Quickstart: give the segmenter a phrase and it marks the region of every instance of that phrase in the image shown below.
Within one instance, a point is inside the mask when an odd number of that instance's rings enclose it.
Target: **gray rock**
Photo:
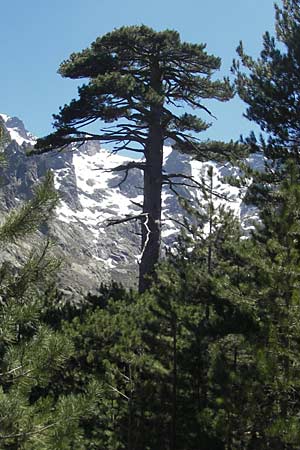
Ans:
[[[55,218],[48,227],[44,228],[34,239],[40,239],[43,233],[49,233],[56,243],[56,252],[63,262],[59,276],[60,284],[69,297],[82,295],[97,288],[102,281],[117,280],[128,286],[136,286],[140,249],[139,225],[135,221],[108,227],[108,219],[125,218],[128,214],[135,215],[139,214],[139,207],[135,204],[141,202],[143,176],[140,170],[134,169],[129,172],[127,179],[123,182],[124,173],[108,171],[113,167],[126,163],[130,159],[116,155],[111,155],[100,147],[99,142],[88,142],[79,148],[52,154],[30,157],[26,156],[26,147],[33,141],[33,137],[17,117],[4,119],[7,130],[14,139],[7,145],[5,152],[7,163],[5,167],[0,168],[2,187],[0,194],[0,214],[3,218],[8,211],[31,197],[34,185],[50,170],[54,172],[56,185],[61,195],[62,201]],[[178,223],[172,223],[170,216],[180,221],[185,214],[172,191],[166,184],[163,195],[163,231],[164,245],[172,246],[178,232]],[[193,174],[200,179],[207,170],[207,164],[193,163],[186,155],[182,155],[166,149],[165,168],[166,173],[182,173],[189,177]],[[191,200],[201,200],[201,193],[191,186],[189,180],[176,178],[174,182],[182,181],[189,186],[174,186],[180,195]],[[236,210],[247,216],[246,207],[240,208],[240,200],[236,192],[227,185],[223,185],[222,190],[234,196]],[[219,176],[223,172],[227,175],[231,173],[232,167],[216,168]],[[19,251],[15,247],[11,257],[17,259]],[[33,237],[28,243],[28,248],[33,244]],[[24,250],[19,249],[20,255]]]

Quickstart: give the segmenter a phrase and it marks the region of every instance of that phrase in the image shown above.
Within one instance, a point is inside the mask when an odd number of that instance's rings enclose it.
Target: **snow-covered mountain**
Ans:
[[[130,171],[126,180],[122,182],[124,175],[120,172],[111,172],[112,168],[126,164],[131,158],[110,153],[101,147],[98,142],[89,142],[78,148],[74,147],[68,151],[47,155],[28,157],[25,154],[27,146],[34,144],[34,137],[26,129],[20,119],[1,114],[1,118],[11,139],[6,148],[7,167],[2,169],[3,187],[0,200],[0,206],[3,214],[30,196],[33,185],[50,169],[54,171],[56,188],[61,192],[62,199],[50,231],[57,243],[57,250],[64,259],[62,273],[63,283],[71,292],[80,290],[84,291],[95,288],[101,281],[106,281],[112,278],[128,285],[135,282],[137,275],[137,266],[140,253],[139,222],[131,222],[108,227],[109,219],[125,218],[129,215],[137,215],[141,209],[136,205],[142,202],[142,174],[140,170],[134,169]],[[213,167],[215,189],[221,194],[227,196],[229,200],[227,204],[244,220],[249,212],[247,208],[242,207],[238,189],[221,182],[222,177],[232,174],[234,169],[228,164],[204,163],[193,161],[188,157],[175,152],[170,146],[164,148],[164,168],[167,173],[181,173],[199,180],[207,177],[208,168]],[[163,207],[162,238],[165,246],[173,246],[183,213],[172,190],[166,185],[163,194]],[[199,189],[183,186],[176,189],[190,200],[201,200],[202,195]],[[216,197],[216,202],[225,202]],[[186,184],[190,185],[189,179]]]

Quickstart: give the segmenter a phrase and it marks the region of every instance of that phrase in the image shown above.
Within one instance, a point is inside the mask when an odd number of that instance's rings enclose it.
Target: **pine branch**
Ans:
[[[55,423],[54,423],[41,427],[37,428],[36,430],[30,431],[26,431],[17,433],[13,433],[8,435],[1,435],[0,433],[0,440],[5,440],[17,438],[21,437],[23,438],[41,433],[50,428],[51,428],[57,424]]]
[[[23,206],[16,211],[11,212],[6,218],[4,223],[0,227],[0,242],[13,242],[22,237],[37,230],[39,226],[49,220],[59,202],[59,195],[55,190],[53,184],[53,175],[49,172],[46,176],[45,181],[36,188],[34,197],[23,205]]]

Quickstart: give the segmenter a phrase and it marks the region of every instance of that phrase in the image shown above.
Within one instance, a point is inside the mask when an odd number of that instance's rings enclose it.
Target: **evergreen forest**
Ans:
[[[9,260],[0,264],[0,450],[299,450],[300,444],[300,0],[283,0],[275,9],[275,35],[264,33],[260,56],[256,59],[246,53],[241,42],[228,79],[217,78],[221,59],[206,52],[205,45],[182,42],[175,30],[156,31],[146,26],[125,26],[99,37],[84,51],[72,54],[59,68],[59,73],[66,78],[86,80],[78,90],[78,98],[63,106],[54,117],[55,132],[38,140],[31,152],[37,155],[95,140],[113,145],[114,153],[126,149],[143,157],[114,170],[127,172],[137,168],[143,171],[143,202],[136,220],[140,222],[141,250],[138,286],[127,289],[122,284],[106,280],[80,303],[66,300],[55,279],[61,265],[53,250],[54,244],[49,237],[31,251],[27,259],[16,267]],[[250,231],[246,231],[228,204],[216,205],[212,169],[208,170],[209,183],[199,187],[203,193],[203,202],[196,207],[180,196],[177,200],[187,213],[174,246],[161,252],[162,189],[164,185],[176,186],[178,175],[163,171],[163,146],[166,140],[172,141],[175,149],[199,161],[228,161],[237,167],[238,176],[230,181],[245,193],[243,201],[256,210]],[[4,248],[22,243],[27,236],[50,223],[61,198],[54,187],[53,173],[49,172],[43,181],[36,186],[31,199],[9,213],[0,223],[0,245]],[[200,133],[206,130],[214,113],[210,101],[229,102],[236,94],[246,104],[245,117],[260,127],[261,135],[250,134],[237,142],[204,141]],[[263,171],[246,165],[247,157],[253,153],[261,155]],[[5,131],[0,129],[1,156],[9,138]],[[99,133],[85,130],[89,123],[99,123]],[[128,217],[115,223],[129,222]]]

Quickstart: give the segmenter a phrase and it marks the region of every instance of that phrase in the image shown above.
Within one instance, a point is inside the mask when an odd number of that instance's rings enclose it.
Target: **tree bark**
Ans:
[[[160,252],[161,230],[161,213],[162,209],[161,205],[162,183],[163,151],[164,134],[161,122],[163,105],[156,104],[150,107],[150,112],[148,142],[145,151],[144,188],[143,216],[142,221],[142,251],[139,269],[139,292],[144,292],[150,285],[155,272],[155,266],[159,259]],[[161,72],[158,65],[154,64],[151,77],[151,86],[158,94],[162,89]]]
[[[171,328],[172,328],[173,353],[173,359],[172,390],[172,408],[171,431],[171,443],[170,450],[176,450],[177,446],[176,438],[177,422],[177,319],[175,315],[173,315]]]

